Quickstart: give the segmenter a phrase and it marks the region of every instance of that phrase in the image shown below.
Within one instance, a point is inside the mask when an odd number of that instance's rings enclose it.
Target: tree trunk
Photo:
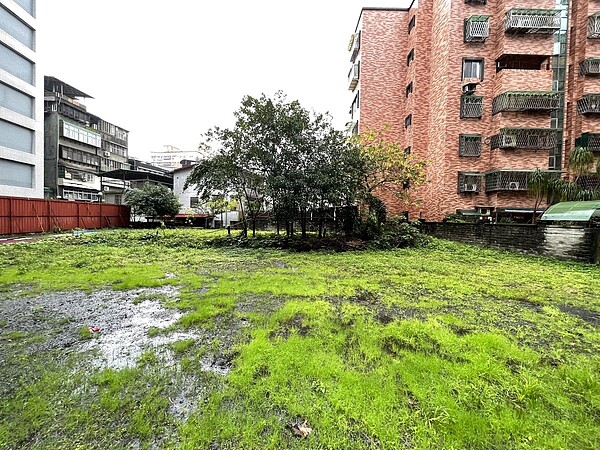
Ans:
[[[306,238],[307,234],[307,223],[306,225],[307,219],[307,214],[305,209],[300,210],[301,228],[301,232],[302,238]]]

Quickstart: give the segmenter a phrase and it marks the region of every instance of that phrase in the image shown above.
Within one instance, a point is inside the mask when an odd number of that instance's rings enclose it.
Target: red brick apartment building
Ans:
[[[600,0],[421,0],[406,8],[363,8],[349,44],[350,60],[349,89],[353,94],[350,113],[354,132],[388,127],[388,138],[400,141],[415,158],[426,161],[426,184],[413,193],[420,203],[409,208],[393,198],[384,198],[392,215],[410,209],[410,219],[442,220],[447,214],[458,212],[495,216],[510,215],[521,219],[532,213],[533,201],[527,194],[528,177],[536,169],[546,170],[558,176],[568,176],[568,156],[576,142],[600,152]]]

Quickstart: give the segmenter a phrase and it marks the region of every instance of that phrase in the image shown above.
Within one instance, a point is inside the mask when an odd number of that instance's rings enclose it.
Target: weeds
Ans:
[[[89,448],[109,447],[208,448],[440,448],[518,448],[583,449],[600,447],[600,333],[598,328],[600,280],[598,267],[519,255],[436,240],[423,247],[384,251],[295,253],[274,249],[206,246],[204,241],[218,236],[190,230],[168,231],[158,239],[149,239],[145,231],[101,233],[0,248],[0,297],[28,285],[35,292],[64,290],[133,289],[147,286],[178,285],[178,296],[138,294],[133,301],[156,300],[183,313],[177,325],[164,330],[150,328],[149,333],[169,333],[188,327],[200,336],[168,343],[169,352],[145,350],[135,366],[120,370],[89,368],[85,354],[70,352],[68,357],[36,348],[35,333],[12,328],[12,322],[0,316],[2,352],[13,363],[0,368],[0,394],[0,448],[72,448],[74,441]],[[192,399],[193,414],[175,415],[172,400],[184,393]],[[293,431],[301,425],[312,432],[299,435]]]

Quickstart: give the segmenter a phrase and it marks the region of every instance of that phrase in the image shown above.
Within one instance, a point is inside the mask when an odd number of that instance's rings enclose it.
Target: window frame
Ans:
[[[462,76],[462,80],[469,79],[477,79],[480,81],[484,81],[484,67],[485,59],[478,57],[466,57],[462,59],[462,69],[461,74]],[[472,64],[477,62],[479,66],[479,72],[478,76],[465,76],[465,70],[468,64]]]

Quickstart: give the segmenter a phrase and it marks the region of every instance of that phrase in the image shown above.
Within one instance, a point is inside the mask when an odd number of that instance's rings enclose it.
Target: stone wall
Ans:
[[[588,228],[576,226],[566,227],[555,225],[531,225],[468,223],[424,223],[424,229],[426,233],[435,237],[477,245],[527,253],[549,256],[572,261],[600,263],[600,228]]]

